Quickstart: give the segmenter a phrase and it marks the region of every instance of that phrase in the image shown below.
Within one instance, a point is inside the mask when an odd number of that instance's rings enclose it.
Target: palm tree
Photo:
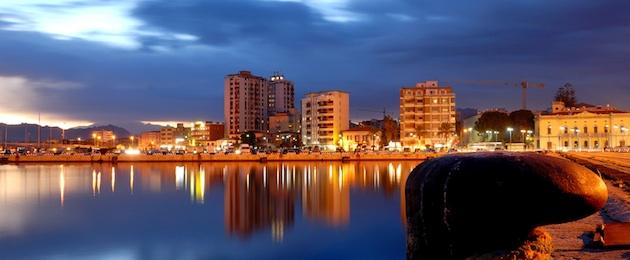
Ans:
[[[445,144],[448,140],[448,136],[453,132],[453,124],[449,123],[442,123],[439,128],[439,130],[438,134],[443,137],[444,137],[445,141]]]

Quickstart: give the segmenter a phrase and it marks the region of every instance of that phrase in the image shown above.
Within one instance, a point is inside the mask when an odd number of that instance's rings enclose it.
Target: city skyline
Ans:
[[[42,123],[69,127],[97,123],[129,123],[175,121],[218,120],[222,118],[223,76],[235,71],[250,70],[258,75],[270,76],[277,70],[295,82],[296,98],[302,97],[305,93],[333,89],[351,92],[351,119],[379,118],[379,113],[367,112],[366,108],[380,110],[384,107],[396,117],[398,108],[398,88],[426,80],[437,80],[451,86],[458,95],[458,106],[479,108],[504,107],[511,110],[519,107],[520,89],[507,86],[487,86],[460,82],[483,80],[514,82],[525,80],[545,83],[547,88],[528,91],[530,107],[536,110],[546,109],[556,89],[566,82],[573,83],[580,101],[596,104],[610,104],[624,110],[630,109],[628,97],[620,94],[630,88],[625,76],[627,52],[622,49],[628,24],[624,11],[629,3],[606,1],[499,3],[491,1],[480,3],[428,3],[418,4],[393,1],[384,8],[380,2],[332,1],[250,1],[214,2],[189,1],[176,4],[163,1],[110,1],[98,4],[87,1],[4,1],[0,6],[0,86],[4,90],[0,102],[0,121],[10,123],[37,122],[38,113],[42,114]],[[269,14],[265,20],[246,15],[253,12]],[[377,105],[372,102],[374,95],[384,102]]]

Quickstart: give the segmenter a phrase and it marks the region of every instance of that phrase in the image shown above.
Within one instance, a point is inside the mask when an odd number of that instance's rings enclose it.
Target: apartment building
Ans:
[[[323,149],[333,150],[342,145],[340,141],[341,137],[341,132],[349,128],[349,93],[343,91],[333,90],[306,94],[301,100],[302,120],[302,127],[301,131],[303,145],[311,147],[318,146]]]
[[[426,81],[417,83],[415,87],[403,87],[400,91],[400,134],[401,142],[403,147],[417,149],[450,147],[454,141],[456,117],[455,94],[450,86],[440,86],[438,81]]]
[[[255,131],[266,132],[268,129],[268,102],[269,98],[268,91],[268,82],[265,78],[254,75],[248,71],[241,71],[236,74],[227,75],[224,80],[224,108],[225,130],[225,136],[232,138],[239,138],[241,134],[248,131]]]
[[[271,116],[277,113],[286,113],[295,108],[295,90],[293,81],[287,80],[282,74],[276,73],[270,77],[268,88],[268,111]]]

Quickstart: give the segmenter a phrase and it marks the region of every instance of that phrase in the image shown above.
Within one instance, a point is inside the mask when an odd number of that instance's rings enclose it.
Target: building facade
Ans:
[[[436,147],[449,147],[454,140],[455,134],[456,112],[455,94],[450,86],[439,86],[438,81],[427,81],[418,83],[414,87],[403,87],[400,91],[400,136],[403,147],[415,148]]]
[[[200,121],[194,123],[191,129],[189,141],[190,146],[197,147],[205,147],[210,146],[211,142],[224,138],[224,133],[225,131],[223,123],[208,121]]]
[[[232,138],[239,138],[241,133],[249,131],[259,131],[266,132],[268,129],[268,82],[265,78],[253,75],[248,71],[241,71],[237,74],[232,74],[225,77],[224,84],[224,108],[225,130],[225,136]]]
[[[319,146],[324,149],[331,150],[335,150],[337,146],[341,145],[340,140],[341,131],[349,129],[349,93],[341,91],[326,91],[306,94],[301,100],[302,122],[301,132],[302,134],[302,143],[308,147]]]
[[[160,131],[147,131],[149,132],[144,132],[140,134],[138,141],[138,148],[141,150],[148,150],[157,149],[160,145]]]
[[[278,112],[274,114],[269,116],[269,130],[271,134],[279,133],[284,132],[291,132],[298,133],[300,129],[300,116],[295,109],[291,109],[286,112]]]
[[[373,150],[373,151],[381,149],[381,139],[382,133],[379,129],[375,128],[367,127],[357,127],[342,131],[342,136],[341,145],[345,151],[368,150]]]
[[[174,148],[177,149],[185,149],[189,138],[191,129],[187,127],[185,127],[183,123],[178,123],[176,127],[164,127],[160,129],[160,148],[164,148],[170,150]]]
[[[115,144],[116,140],[117,137],[115,135],[113,131],[105,130],[95,130],[97,131],[92,131],[92,137],[95,146],[104,147],[113,147],[117,144]]]
[[[630,142],[630,136],[628,130],[630,127],[630,113],[618,110],[610,106],[584,107],[565,107],[563,102],[553,102],[551,113],[544,113],[536,116],[535,125],[536,146],[538,149],[551,150],[602,150],[606,148],[611,148],[623,146],[628,146]]]
[[[268,112],[271,116],[277,113],[286,113],[291,110],[295,109],[295,95],[294,82],[285,79],[284,75],[277,73],[270,77],[268,88]]]

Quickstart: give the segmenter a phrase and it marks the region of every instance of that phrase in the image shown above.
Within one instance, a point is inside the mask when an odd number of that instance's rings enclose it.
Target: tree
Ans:
[[[454,125],[450,123],[442,123],[439,128],[438,133],[441,136],[446,140],[450,134],[452,134],[454,129]]]
[[[487,111],[489,112],[484,112],[475,124],[475,130],[484,135],[486,131],[499,131],[500,133],[504,132],[511,122],[510,123],[510,118],[507,113],[498,111]],[[491,138],[487,139],[491,141]]]
[[[396,141],[400,139],[400,130],[397,122],[391,116],[387,115],[386,115],[383,120],[383,126],[381,139],[381,143],[382,147],[384,147],[388,145],[390,141]]]
[[[571,83],[565,83],[564,85],[557,90],[554,100],[556,101],[560,101],[564,102],[565,106],[568,107],[572,107],[576,106],[577,101],[575,91]]]
[[[533,113],[529,110],[518,110],[510,113],[509,116],[511,122],[510,126],[516,131],[513,134],[513,140],[522,140],[522,135],[520,130],[534,130],[535,125],[534,121],[535,117]]]
[[[242,133],[240,137],[241,143],[244,144],[249,144],[251,148],[252,147],[256,146],[256,136],[255,132],[251,131],[247,131],[249,132]]]

